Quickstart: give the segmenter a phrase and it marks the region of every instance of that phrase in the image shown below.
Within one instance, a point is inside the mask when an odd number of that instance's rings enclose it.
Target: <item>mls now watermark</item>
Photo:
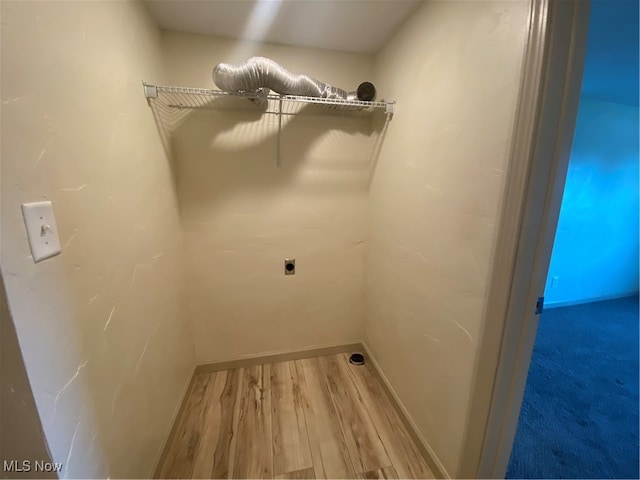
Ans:
[[[63,467],[63,463],[55,463],[42,460],[34,460],[36,461],[25,460],[21,461],[17,460],[4,460],[3,467],[4,472],[61,472]]]

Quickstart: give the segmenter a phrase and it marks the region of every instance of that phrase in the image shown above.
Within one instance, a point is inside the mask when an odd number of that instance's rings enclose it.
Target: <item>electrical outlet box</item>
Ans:
[[[559,278],[558,276],[553,276],[551,280],[551,288],[553,288],[557,287],[558,282]]]
[[[51,200],[41,202],[27,203],[22,205],[22,211],[26,228],[31,251],[34,262],[38,262],[61,253],[61,248],[56,221]]]
[[[284,271],[285,275],[295,275],[295,259],[285,259],[284,264]]]

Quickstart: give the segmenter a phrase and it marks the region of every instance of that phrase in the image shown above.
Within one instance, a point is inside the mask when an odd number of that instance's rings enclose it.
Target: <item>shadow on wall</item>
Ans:
[[[199,110],[182,110],[169,121],[177,125],[172,135],[171,150],[176,167],[175,174],[183,214],[185,198],[192,205],[207,205],[248,192],[256,196],[272,196],[287,189],[304,190],[305,194],[336,195],[366,192],[379,154],[387,123],[386,116],[378,112],[371,118],[362,117],[314,115],[312,106],[307,106],[294,115],[283,114],[280,144],[280,168],[275,168],[278,152],[278,116],[261,111]],[[185,187],[185,176],[190,186]]]
[[[370,189],[374,176],[380,155],[392,116],[385,115],[383,119],[379,114],[372,119],[372,130],[378,133],[371,153],[369,170],[368,183],[368,189]]]

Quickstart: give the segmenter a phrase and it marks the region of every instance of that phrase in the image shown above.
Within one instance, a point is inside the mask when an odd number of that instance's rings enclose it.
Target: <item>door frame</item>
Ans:
[[[582,0],[532,0],[529,21],[529,33],[526,45],[514,131],[498,233],[496,238],[486,306],[483,315],[482,333],[476,358],[470,405],[468,409],[462,454],[455,476],[459,478],[504,478],[512,448],[539,320],[535,313],[537,300],[543,295],[560,209],[577,115],[586,48],[590,2]]]

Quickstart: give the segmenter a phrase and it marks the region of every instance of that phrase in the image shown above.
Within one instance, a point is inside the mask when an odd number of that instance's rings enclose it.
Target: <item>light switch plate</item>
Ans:
[[[55,218],[51,201],[43,201],[41,202],[27,203],[22,205],[22,210],[32,255],[35,263],[61,253],[61,247]]]

